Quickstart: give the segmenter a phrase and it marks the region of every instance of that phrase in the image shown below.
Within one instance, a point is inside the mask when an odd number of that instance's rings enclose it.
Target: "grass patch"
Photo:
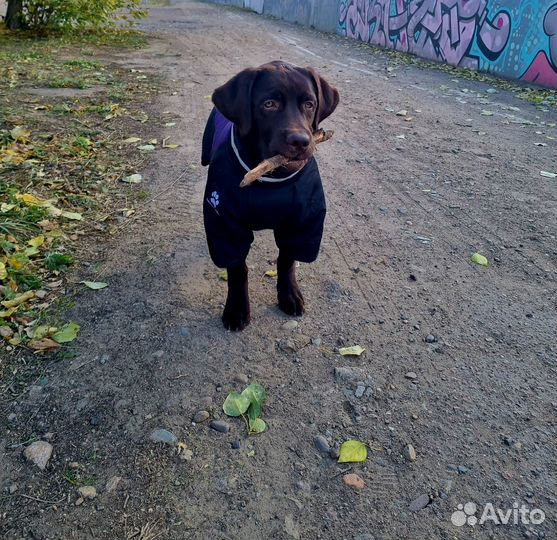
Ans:
[[[161,81],[152,75],[145,79],[130,70],[106,60],[111,53],[146,45],[145,37],[134,31],[116,31],[99,34],[85,33],[75,36],[50,35],[39,38],[22,32],[10,33],[0,29],[0,209],[0,353],[10,353],[0,363],[0,395],[11,399],[21,391],[26,381],[42,367],[27,352],[56,352],[57,359],[66,358],[74,353],[65,345],[70,328],[64,316],[75,303],[77,275],[82,268],[89,273],[94,266],[82,266],[89,259],[90,245],[118,226],[147,195],[140,187],[118,182],[124,176],[137,172],[145,158],[134,145],[123,144],[122,140],[142,133],[150,119],[145,112],[145,103],[161,90]],[[55,88],[84,88],[100,84],[101,88],[94,96],[64,97],[55,93],[42,97],[27,92],[40,85]]]

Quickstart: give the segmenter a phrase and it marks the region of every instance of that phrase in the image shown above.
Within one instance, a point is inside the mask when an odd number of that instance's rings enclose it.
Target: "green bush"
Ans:
[[[145,11],[140,9],[141,0],[22,0],[21,5],[21,10],[17,15],[23,28],[34,29],[54,29],[68,31],[79,29],[85,29],[98,30],[112,27],[121,22],[132,24],[133,20],[145,16]]]

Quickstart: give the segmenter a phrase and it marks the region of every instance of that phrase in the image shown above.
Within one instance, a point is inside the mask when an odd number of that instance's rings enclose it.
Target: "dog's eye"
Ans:
[[[263,103],[263,107],[268,110],[273,109],[277,107],[277,102],[273,100],[267,100]]]
[[[312,101],[307,101],[304,103],[304,107],[309,110],[313,109],[315,105],[314,104]]]

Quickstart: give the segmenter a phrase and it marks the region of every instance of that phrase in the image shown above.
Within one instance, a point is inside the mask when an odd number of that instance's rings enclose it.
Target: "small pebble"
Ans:
[[[95,487],[91,486],[82,486],[78,488],[78,491],[80,495],[83,499],[93,499],[96,497],[97,493]]]
[[[84,499],[81,497],[80,497],[76,500],[75,504],[76,506],[80,506],[82,503],[83,505]]]
[[[306,482],[299,480],[296,484],[296,489],[302,492],[309,493],[311,490],[310,485]]]
[[[339,460],[338,459],[340,455],[340,451],[338,447],[333,447],[332,449],[331,447],[329,454],[332,459],[337,460]]]
[[[415,461],[417,457],[416,451],[412,444],[408,444],[404,449],[404,457],[409,461]]]
[[[415,372],[408,372],[405,374],[405,378],[412,380],[418,379],[417,378],[417,376]]]
[[[416,512],[424,508],[429,504],[430,500],[429,496],[426,494],[422,494],[412,501],[409,506],[409,510],[412,512]]]
[[[288,331],[292,331],[296,329],[299,325],[298,321],[293,320],[289,320],[287,321],[281,325],[281,329]]]
[[[122,479],[120,476],[112,476],[107,480],[105,488],[106,492],[107,492],[109,493],[115,491],[119,483]]]
[[[164,351],[162,350],[158,350],[154,352],[153,351],[152,356],[155,358],[159,359],[163,357],[164,355]]]
[[[27,460],[32,462],[42,470],[45,469],[48,462],[51,457],[53,451],[53,447],[50,443],[43,441],[36,441],[27,447],[24,451],[24,455]]]
[[[7,416],[7,420],[11,423],[16,421],[17,417],[17,415],[16,414],[12,412]]]
[[[469,469],[467,467],[460,465],[457,467],[457,471],[459,475],[463,475],[467,473]]]
[[[349,487],[354,489],[359,490],[363,489],[365,485],[363,479],[358,475],[354,473],[350,473],[343,476],[343,481],[345,485]]]
[[[224,433],[228,433],[230,429],[230,425],[226,422],[224,421],[214,420],[210,422],[210,427],[214,430],[218,432]]]
[[[200,410],[194,415],[192,420],[196,423],[200,423],[205,421],[209,419],[209,412],[208,412],[204,410]]]
[[[17,484],[14,483],[9,486],[9,492],[10,494],[14,494],[18,489],[18,488]]]
[[[157,429],[152,432],[150,436],[150,440],[156,443],[160,443],[159,442],[172,445],[176,444],[178,440],[176,436],[171,432],[165,429]]]
[[[240,440],[236,440],[231,443],[231,447],[234,449],[241,449],[241,442]]]
[[[110,360],[110,356],[107,354],[103,354],[100,359],[100,364],[102,365],[106,364],[106,362]]]
[[[200,406],[204,409],[207,409],[211,407],[212,403],[212,397],[210,396],[204,396],[206,397],[202,397],[199,402]]]
[[[428,343],[433,343],[437,341],[436,337],[431,334],[428,334],[425,338],[425,342]]]
[[[363,396],[366,389],[367,388],[363,385],[358,385],[354,393],[355,397],[359,399],[360,398]]]
[[[327,441],[322,435],[318,435],[320,436],[316,436],[314,440],[314,444],[317,449],[318,450],[323,453],[329,453],[330,449],[329,443]]]
[[[247,384],[249,383],[249,379],[247,375],[243,373],[239,373],[234,376],[234,381],[235,381],[241,384]]]
[[[320,347],[322,343],[322,339],[320,338],[313,338],[311,341],[311,343],[315,346]]]

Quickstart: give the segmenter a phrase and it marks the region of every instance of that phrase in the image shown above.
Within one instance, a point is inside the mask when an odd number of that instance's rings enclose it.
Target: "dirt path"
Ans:
[[[503,90],[492,94],[487,84],[458,79],[452,74],[393,63],[392,57],[349,41],[246,13],[191,1],[153,10],[143,27],[158,34],[148,50],[114,59],[124,65],[167,76],[176,92],[151,106],[177,125],[152,134],[182,143],[176,153],[155,153],[150,169],[142,172],[156,198],[110,247],[102,272],[110,288],[79,298],[71,317],[82,324],[78,358],[50,365],[44,386],[35,386],[4,412],[16,414],[20,426],[0,440],[7,451],[1,462],[3,488],[15,484],[19,490],[1,494],[1,526],[8,539],[311,539],[554,538],[556,533],[555,451],[555,179],[540,177],[540,170],[556,171],[554,148],[555,118]],[[325,126],[336,129],[335,137],[317,150],[329,208],[321,257],[298,271],[309,310],[293,332],[280,327],[287,319],[275,305],[275,283],[264,275],[277,255],[270,231],[258,235],[250,256],[252,324],[243,334],[226,333],[219,322],[226,284],[220,281],[206,250],[200,209],[206,171],[199,166],[200,142],[212,90],[242,68],[278,58],[316,67],[341,90],[341,106]],[[270,431],[247,440],[243,423],[234,420],[227,435],[190,422],[206,396],[212,398],[211,416],[222,419],[221,403],[231,389],[242,389],[241,373],[264,384],[269,397],[263,414]],[[459,504],[469,502],[509,510],[514,502],[545,511],[543,524],[455,526],[449,520]],[[365,465],[341,466],[313,446],[315,436],[325,435],[332,447],[351,437],[371,443],[370,455]],[[33,470],[13,445],[13,434],[48,436],[56,450],[46,471]],[[172,446],[151,443],[149,436],[157,427],[171,430],[194,454],[184,460]],[[76,506],[77,490],[61,477],[69,470],[96,485],[97,497]],[[365,488],[358,493],[342,485],[342,471],[350,469],[365,479]],[[342,358],[334,349],[356,343],[367,349],[360,358]],[[472,265],[469,257],[477,250],[490,259],[488,269]],[[428,505],[414,514],[408,507],[420,494],[431,497]],[[409,462],[402,453],[408,443],[415,447],[418,459]],[[104,485],[114,475],[122,478],[116,489],[108,493]],[[353,394],[360,380],[367,389],[360,399]],[[292,339],[298,351],[284,350],[287,339]]]

